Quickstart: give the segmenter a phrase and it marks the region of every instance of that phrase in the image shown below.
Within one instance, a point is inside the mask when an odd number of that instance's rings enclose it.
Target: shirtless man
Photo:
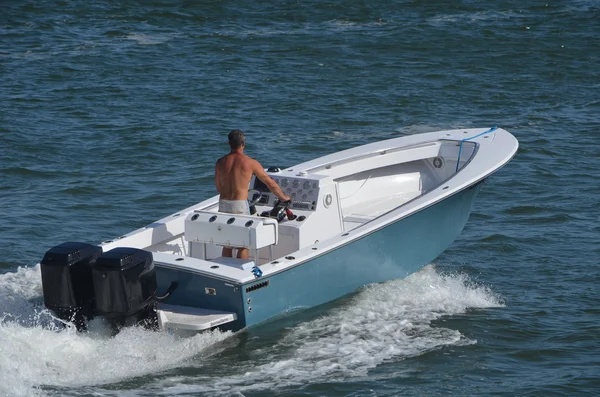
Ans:
[[[230,132],[228,136],[231,152],[217,161],[215,169],[215,181],[217,190],[220,195],[219,208],[219,212],[239,214],[249,214],[248,199],[248,193],[249,183],[253,174],[261,181],[282,201],[287,201],[291,198],[286,196],[278,185],[264,170],[260,163],[244,154],[243,152],[245,145],[245,137],[242,131],[237,129]],[[248,249],[238,249],[237,257],[243,259],[248,259]],[[232,247],[223,247],[222,256],[227,257],[232,257]]]

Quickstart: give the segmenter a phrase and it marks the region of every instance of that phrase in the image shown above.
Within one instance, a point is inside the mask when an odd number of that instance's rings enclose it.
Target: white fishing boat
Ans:
[[[45,304],[67,322],[79,316],[78,323],[84,324],[86,318],[103,315],[115,324],[125,325],[154,317],[161,329],[196,332],[217,327],[237,331],[291,311],[316,306],[353,292],[367,284],[405,277],[432,262],[455,240],[467,222],[473,203],[482,183],[515,155],[519,142],[508,132],[500,128],[480,129],[442,131],[401,137],[372,143],[335,153],[284,169],[272,168],[267,172],[292,199],[287,215],[284,206],[258,179],[251,179],[249,196],[257,210],[254,215],[218,213],[218,195],[124,235],[96,246],[82,243],[64,243],[48,251],[41,263]],[[222,246],[249,248],[248,260],[221,257]]]

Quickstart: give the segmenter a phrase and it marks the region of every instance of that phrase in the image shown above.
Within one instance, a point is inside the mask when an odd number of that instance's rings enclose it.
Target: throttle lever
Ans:
[[[289,220],[295,219],[295,215],[289,209],[290,203],[291,205],[291,200],[286,201],[282,202],[279,198],[275,203],[275,204],[269,215],[272,219],[273,218],[277,219],[279,223],[287,216]]]

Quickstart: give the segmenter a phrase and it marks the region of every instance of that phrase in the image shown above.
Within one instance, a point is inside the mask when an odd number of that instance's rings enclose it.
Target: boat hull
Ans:
[[[181,283],[178,289],[166,303],[222,310],[237,313],[237,320],[225,327],[234,331],[257,324],[282,314],[319,305],[347,295],[368,284],[403,278],[419,270],[437,258],[456,238],[465,226],[481,184],[476,184],[422,210],[363,236],[331,251],[326,251],[306,262],[267,277],[259,277],[247,284],[235,285],[200,274],[192,274],[157,266],[159,289],[166,288],[174,279]],[[216,292],[215,296],[206,295],[200,288],[209,284]]]

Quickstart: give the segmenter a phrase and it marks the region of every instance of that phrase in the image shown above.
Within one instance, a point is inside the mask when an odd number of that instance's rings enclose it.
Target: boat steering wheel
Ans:
[[[248,192],[248,205],[250,214],[252,215],[256,214],[256,206],[255,206],[261,198],[263,194],[259,191],[255,189],[250,189]]]
[[[248,192],[248,203],[250,207],[255,206],[258,202],[262,196],[261,192],[255,189],[250,189]]]

